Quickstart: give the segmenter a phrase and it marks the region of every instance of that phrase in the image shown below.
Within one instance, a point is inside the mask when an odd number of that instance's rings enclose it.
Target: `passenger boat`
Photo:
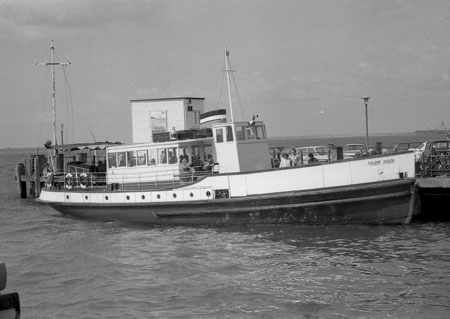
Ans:
[[[411,220],[414,208],[414,154],[410,152],[378,155],[353,159],[283,168],[272,168],[265,124],[255,116],[249,121],[234,121],[233,108],[229,94],[230,120],[224,109],[204,113],[204,98],[180,97],[160,99],[132,100],[133,143],[128,145],[110,145],[105,148],[106,172],[89,172],[86,167],[62,165],[62,171],[48,174],[49,181],[40,193],[39,201],[64,214],[86,219],[172,225],[318,224],[404,224]],[[230,93],[230,74],[229,53],[225,51],[226,74]],[[188,162],[189,169],[183,159]]]

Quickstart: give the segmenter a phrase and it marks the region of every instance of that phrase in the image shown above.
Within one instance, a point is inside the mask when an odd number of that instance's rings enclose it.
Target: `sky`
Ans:
[[[56,121],[60,140],[60,124],[64,125],[64,142],[118,141],[131,143],[131,100],[171,97],[205,97],[205,111],[225,107],[228,102],[224,78],[224,47],[229,50],[236,90],[232,97],[235,116],[248,120],[254,115],[265,122],[270,137],[365,134],[365,107],[361,97],[370,96],[368,110],[369,134],[404,132],[437,128],[443,120],[450,128],[450,0],[225,0],[161,0],[0,0],[0,93],[1,97],[0,147],[36,147],[53,138],[51,67],[35,64],[50,61],[50,44],[54,40],[56,62],[71,62],[67,67],[55,66],[56,94]]]

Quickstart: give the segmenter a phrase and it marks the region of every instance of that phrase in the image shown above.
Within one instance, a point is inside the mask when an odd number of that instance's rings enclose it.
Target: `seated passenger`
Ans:
[[[104,163],[102,162],[104,161],[99,161],[97,167],[97,171],[100,172],[106,172],[106,167]]]
[[[281,158],[279,167],[281,168],[286,167],[291,167],[291,162],[289,158],[289,155],[287,153],[283,153],[282,158]]]
[[[214,165],[215,162],[214,161],[212,154],[208,154],[207,160],[204,164],[203,166],[203,170],[208,171],[212,171],[212,169]]]
[[[187,161],[187,156],[181,155],[180,158],[179,168],[180,180],[185,182],[189,181],[190,173],[190,167]]]
[[[194,162],[193,160],[192,167],[193,167],[195,171],[201,171],[203,168],[203,163],[200,158],[200,156],[196,156],[198,157],[195,157]]]
[[[318,159],[314,157],[314,154],[313,153],[309,153],[308,157],[309,155],[308,163],[311,163],[318,162]]]
[[[169,152],[169,164],[173,164],[177,162],[176,157],[176,156],[171,153],[173,152]]]
[[[300,160],[295,148],[292,148],[289,155],[289,159],[291,162],[291,166],[297,166],[299,164]]]

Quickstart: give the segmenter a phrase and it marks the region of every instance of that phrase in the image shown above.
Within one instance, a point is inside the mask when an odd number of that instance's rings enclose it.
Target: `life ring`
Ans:
[[[51,188],[53,184],[53,174],[51,172],[47,172],[49,173],[46,173],[45,179],[45,183],[47,188]]]
[[[71,173],[67,173],[69,174],[66,174],[65,179],[65,185],[66,189],[72,189],[74,181],[73,175]]]
[[[84,189],[85,188],[87,187],[88,181],[88,175],[84,172],[79,175],[79,183],[80,187]]]

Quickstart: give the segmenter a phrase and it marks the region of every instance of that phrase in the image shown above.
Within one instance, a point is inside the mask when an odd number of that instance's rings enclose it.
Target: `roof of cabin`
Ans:
[[[65,153],[66,151],[87,150],[103,150],[107,148],[105,147],[116,145],[120,145],[123,143],[119,142],[112,142],[104,141],[106,142],[85,143],[76,143],[72,144],[56,145],[57,150],[58,149],[62,149]],[[52,146],[53,149],[56,146]]]
[[[132,102],[147,101],[155,101],[172,100],[182,100],[186,99],[197,100],[205,100],[205,98],[201,97],[171,97],[169,98],[157,98],[139,99],[133,99],[129,100]]]

